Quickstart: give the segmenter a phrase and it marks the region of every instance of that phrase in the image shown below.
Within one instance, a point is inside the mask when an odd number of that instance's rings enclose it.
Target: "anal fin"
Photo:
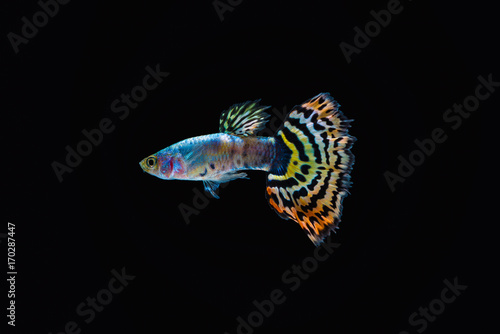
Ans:
[[[238,179],[248,179],[247,174],[242,172],[230,172],[222,174],[218,180],[218,182],[227,182]]]

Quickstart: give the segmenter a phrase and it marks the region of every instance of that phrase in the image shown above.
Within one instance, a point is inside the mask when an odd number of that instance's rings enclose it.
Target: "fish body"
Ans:
[[[325,237],[339,226],[343,199],[347,196],[350,185],[350,172],[354,163],[354,156],[349,150],[356,139],[348,134],[349,121],[339,109],[340,105],[327,93],[323,93],[293,108],[274,137],[262,137],[256,135],[264,126],[270,116],[264,111],[270,107],[259,106],[259,101],[247,102],[233,106],[221,114],[219,126],[220,133],[206,135],[185,139],[143,159],[139,164],[145,172],[166,180],[170,179],[203,181],[206,191],[218,198],[216,191],[221,183],[247,177],[243,170],[259,170],[267,172],[266,196],[271,207],[284,219],[290,219],[298,223],[315,245],[319,245]]]
[[[162,150],[155,154],[160,166],[153,174],[163,179],[214,181],[225,181],[229,175],[241,170],[257,170],[268,171],[275,156],[274,137],[259,137],[255,136],[245,137],[223,133],[215,133],[191,138],[181,141]],[[148,161],[144,160],[143,165]]]

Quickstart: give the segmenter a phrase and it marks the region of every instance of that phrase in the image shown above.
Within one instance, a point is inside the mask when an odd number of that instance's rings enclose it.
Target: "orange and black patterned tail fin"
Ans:
[[[275,136],[276,157],[267,177],[267,184],[266,195],[272,208],[284,219],[291,219],[297,222],[316,246],[338,226],[341,216],[343,199],[347,196],[350,185],[350,174],[354,160],[354,156],[350,151],[352,145],[356,139],[348,134],[349,123],[353,120],[347,120],[339,109],[340,105],[327,93],[322,93],[298,106],[294,107]]]

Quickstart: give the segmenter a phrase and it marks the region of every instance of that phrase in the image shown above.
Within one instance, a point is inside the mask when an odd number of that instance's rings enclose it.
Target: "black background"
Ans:
[[[487,217],[485,207],[494,207],[493,196],[486,200],[490,179],[494,178],[492,152],[484,149],[492,134],[482,127],[498,110],[498,91],[490,96],[456,131],[443,121],[443,112],[474,92],[480,75],[499,81],[496,12],[486,5],[451,2],[402,1],[403,10],[348,64],[339,46],[342,41],[353,45],[354,29],[373,20],[369,11],[385,9],[388,1],[338,2],[243,1],[225,14],[222,22],[211,1],[105,2],[72,0],[15,54],[6,33],[20,33],[23,16],[30,17],[41,8],[33,1],[2,2],[2,97],[3,189],[1,233],[7,233],[7,222],[16,223],[16,329],[6,326],[7,289],[2,290],[2,324],[8,333],[60,333],[69,321],[75,321],[83,333],[237,333],[237,317],[246,318],[255,308],[251,301],[268,299],[272,289],[283,289],[286,298],[254,333],[267,333],[417,333],[407,317],[440,296],[446,278],[469,287],[426,328],[425,333],[452,333],[485,332],[492,323],[495,284],[492,227],[497,219]],[[313,254],[314,246],[296,224],[280,219],[265,202],[265,173],[250,172],[251,180],[235,180],[220,191],[221,200],[211,200],[187,225],[178,208],[183,203],[193,207],[193,187],[202,190],[202,184],[184,181],[163,181],[142,172],[137,163],[148,155],[187,137],[217,132],[220,112],[235,103],[256,99],[283,112],[321,92],[329,92],[341,103],[344,114],[355,120],[350,131],[356,137],[352,195],[345,200],[341,228],[332,240],[342,245],[292,292],[282,278],[284,272]],[[448,138],[392,193],[383,176],[386,171],[397,172],[399,155],[406,157],[416,148],[414,140],[428,138],[437,126],[444,130]],[[55,160],[64,164],[66,144],[74,148],[84,138],[81,131],[96,128],[102,118],[110,118],[116,128],[59,183],[51,165]],[[136,277],[88,324],[75,312],[78,305],[108,286],[113,268]],[[148,65],[171,74],[122,120],[110,108],[113,101],[142,83]],[[1,242],[2,258],[8,257],[5,239]]]

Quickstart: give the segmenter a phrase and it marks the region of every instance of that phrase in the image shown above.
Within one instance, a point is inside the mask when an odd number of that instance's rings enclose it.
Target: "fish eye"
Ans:
[[[153,168],[156,164],[156,158],[154,157],[149,157],[146,161],[146,163],[149,168]]]

